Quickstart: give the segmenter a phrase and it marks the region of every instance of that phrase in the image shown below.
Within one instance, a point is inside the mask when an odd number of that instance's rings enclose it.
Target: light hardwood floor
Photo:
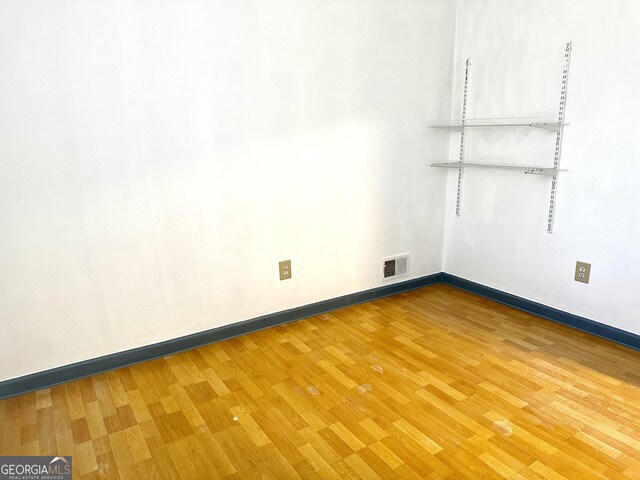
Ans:
[[[2,455],[73,455],[74,478],[194,478],[275,479],[304,478],[555,479],[640,478],[640,353],[444,285],[437,285],[341,310],[51,388],[0,402],[1,450]]]

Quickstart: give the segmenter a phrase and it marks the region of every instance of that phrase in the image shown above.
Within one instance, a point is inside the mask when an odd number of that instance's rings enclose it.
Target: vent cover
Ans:
[[[409,274],[409,253],[382,258],[382,280],[389,280],[410,275]]]

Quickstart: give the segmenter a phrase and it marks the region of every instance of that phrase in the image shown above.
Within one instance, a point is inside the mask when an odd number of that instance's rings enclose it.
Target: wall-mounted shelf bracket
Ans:
[[[560,97],[559,111],[557,121],[549,121],[534,117],[515,118],[471,119],[466,119],[469,88],[470,59],[466,59],[462,109],[462,120],[451,122],[438,122],[427,124],[429,128],[440,129],[460,132],[459,161],[436,162],[431,164],[432,167],[450,168],[458,170],[456,197],[456,215],[459,216],[461,211],[461,202],[463,171],[468,168],[475,169],[510,171],[551,177],[551,193],[548,214],[547,231],[552,234],[556,202],[558,175],[560,171],[561,150],[565,121],[565,116],[568,80],[569,67],[572,43],[568,42],[565,47]],[[544,167],[514,164],[486,163],[475,163],[465,162],[465,131],[469,128],[496,128],[498,127],[527,127],[543,129],[556,133],[556,140],[553,167]]]
[[[464,125],[460,122],[442,123],[433,123],[426,125],[430,128],[448,130],[461,131],[466,128],[480,128],[503,127],[525,127],[538,128],[558,132],[562,127],[566,125],[551,121],[542,121],[539,119],[533,120],[527,118],[523,119],[466,119]]]
[[[559,172],[554,168],[550,168],[534,166],[510,164],[490,163],[451,162],[440,162],[438,163],[433,163],[429,166],[444,168],[466,168],[490,170],[495,170],[517,172],[528,174],[554,176]]]

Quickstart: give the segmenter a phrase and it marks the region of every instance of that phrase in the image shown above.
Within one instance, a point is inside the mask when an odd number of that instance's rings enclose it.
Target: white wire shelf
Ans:
[[[509,118],[487,119],[466,119],[463,125],[462,121],[442,122],[432,122],[427,124],[427,128],[461,131],[466,128],[493,127],[527,127],[538,128],[558,132],[562,126],[567,125],[564,123],[560,123],[556,121],[548,121],[535,117],[526,117],[524,118]]]
[[[478,163],[466,162],[452,161],[450,162],[441,162],[431,163],[430,166],[433,167],[459,169],[464,168],[494,170],[517,172],[528,174],[538,175],[555,176],[561,170],[551,167],[548,168],[544,167],[525,165],[512,164],[490,163]]]

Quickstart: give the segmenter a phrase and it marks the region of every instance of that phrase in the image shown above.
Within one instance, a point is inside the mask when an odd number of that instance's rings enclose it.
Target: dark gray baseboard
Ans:
[[[431,275],[379,287],[270,314],[193,334],[84,361],[31,374],[0,382],[0,399],[6,398],[104,372],[114,369],[157,358],[227,339],[345,307],[381,298],[442,282],[442,272]]]
[[[442,282],[495,301],[536,315],[604,338],[640,351],[640,335],[629,332],[557,309],[483,285],[443,272]]]
[[[347,295],[274,313],[162,342],[88,360],[0,382],[0,399],[6,398],[141,362],[157,358],[286,323],[327,312],[348,306],[370,301],[438,283],[445,283],[472,293],[574,328],[599,336],[640,351],[640,336],[635,334],[541,304],[449,274],[442,272],[426,276]]]

